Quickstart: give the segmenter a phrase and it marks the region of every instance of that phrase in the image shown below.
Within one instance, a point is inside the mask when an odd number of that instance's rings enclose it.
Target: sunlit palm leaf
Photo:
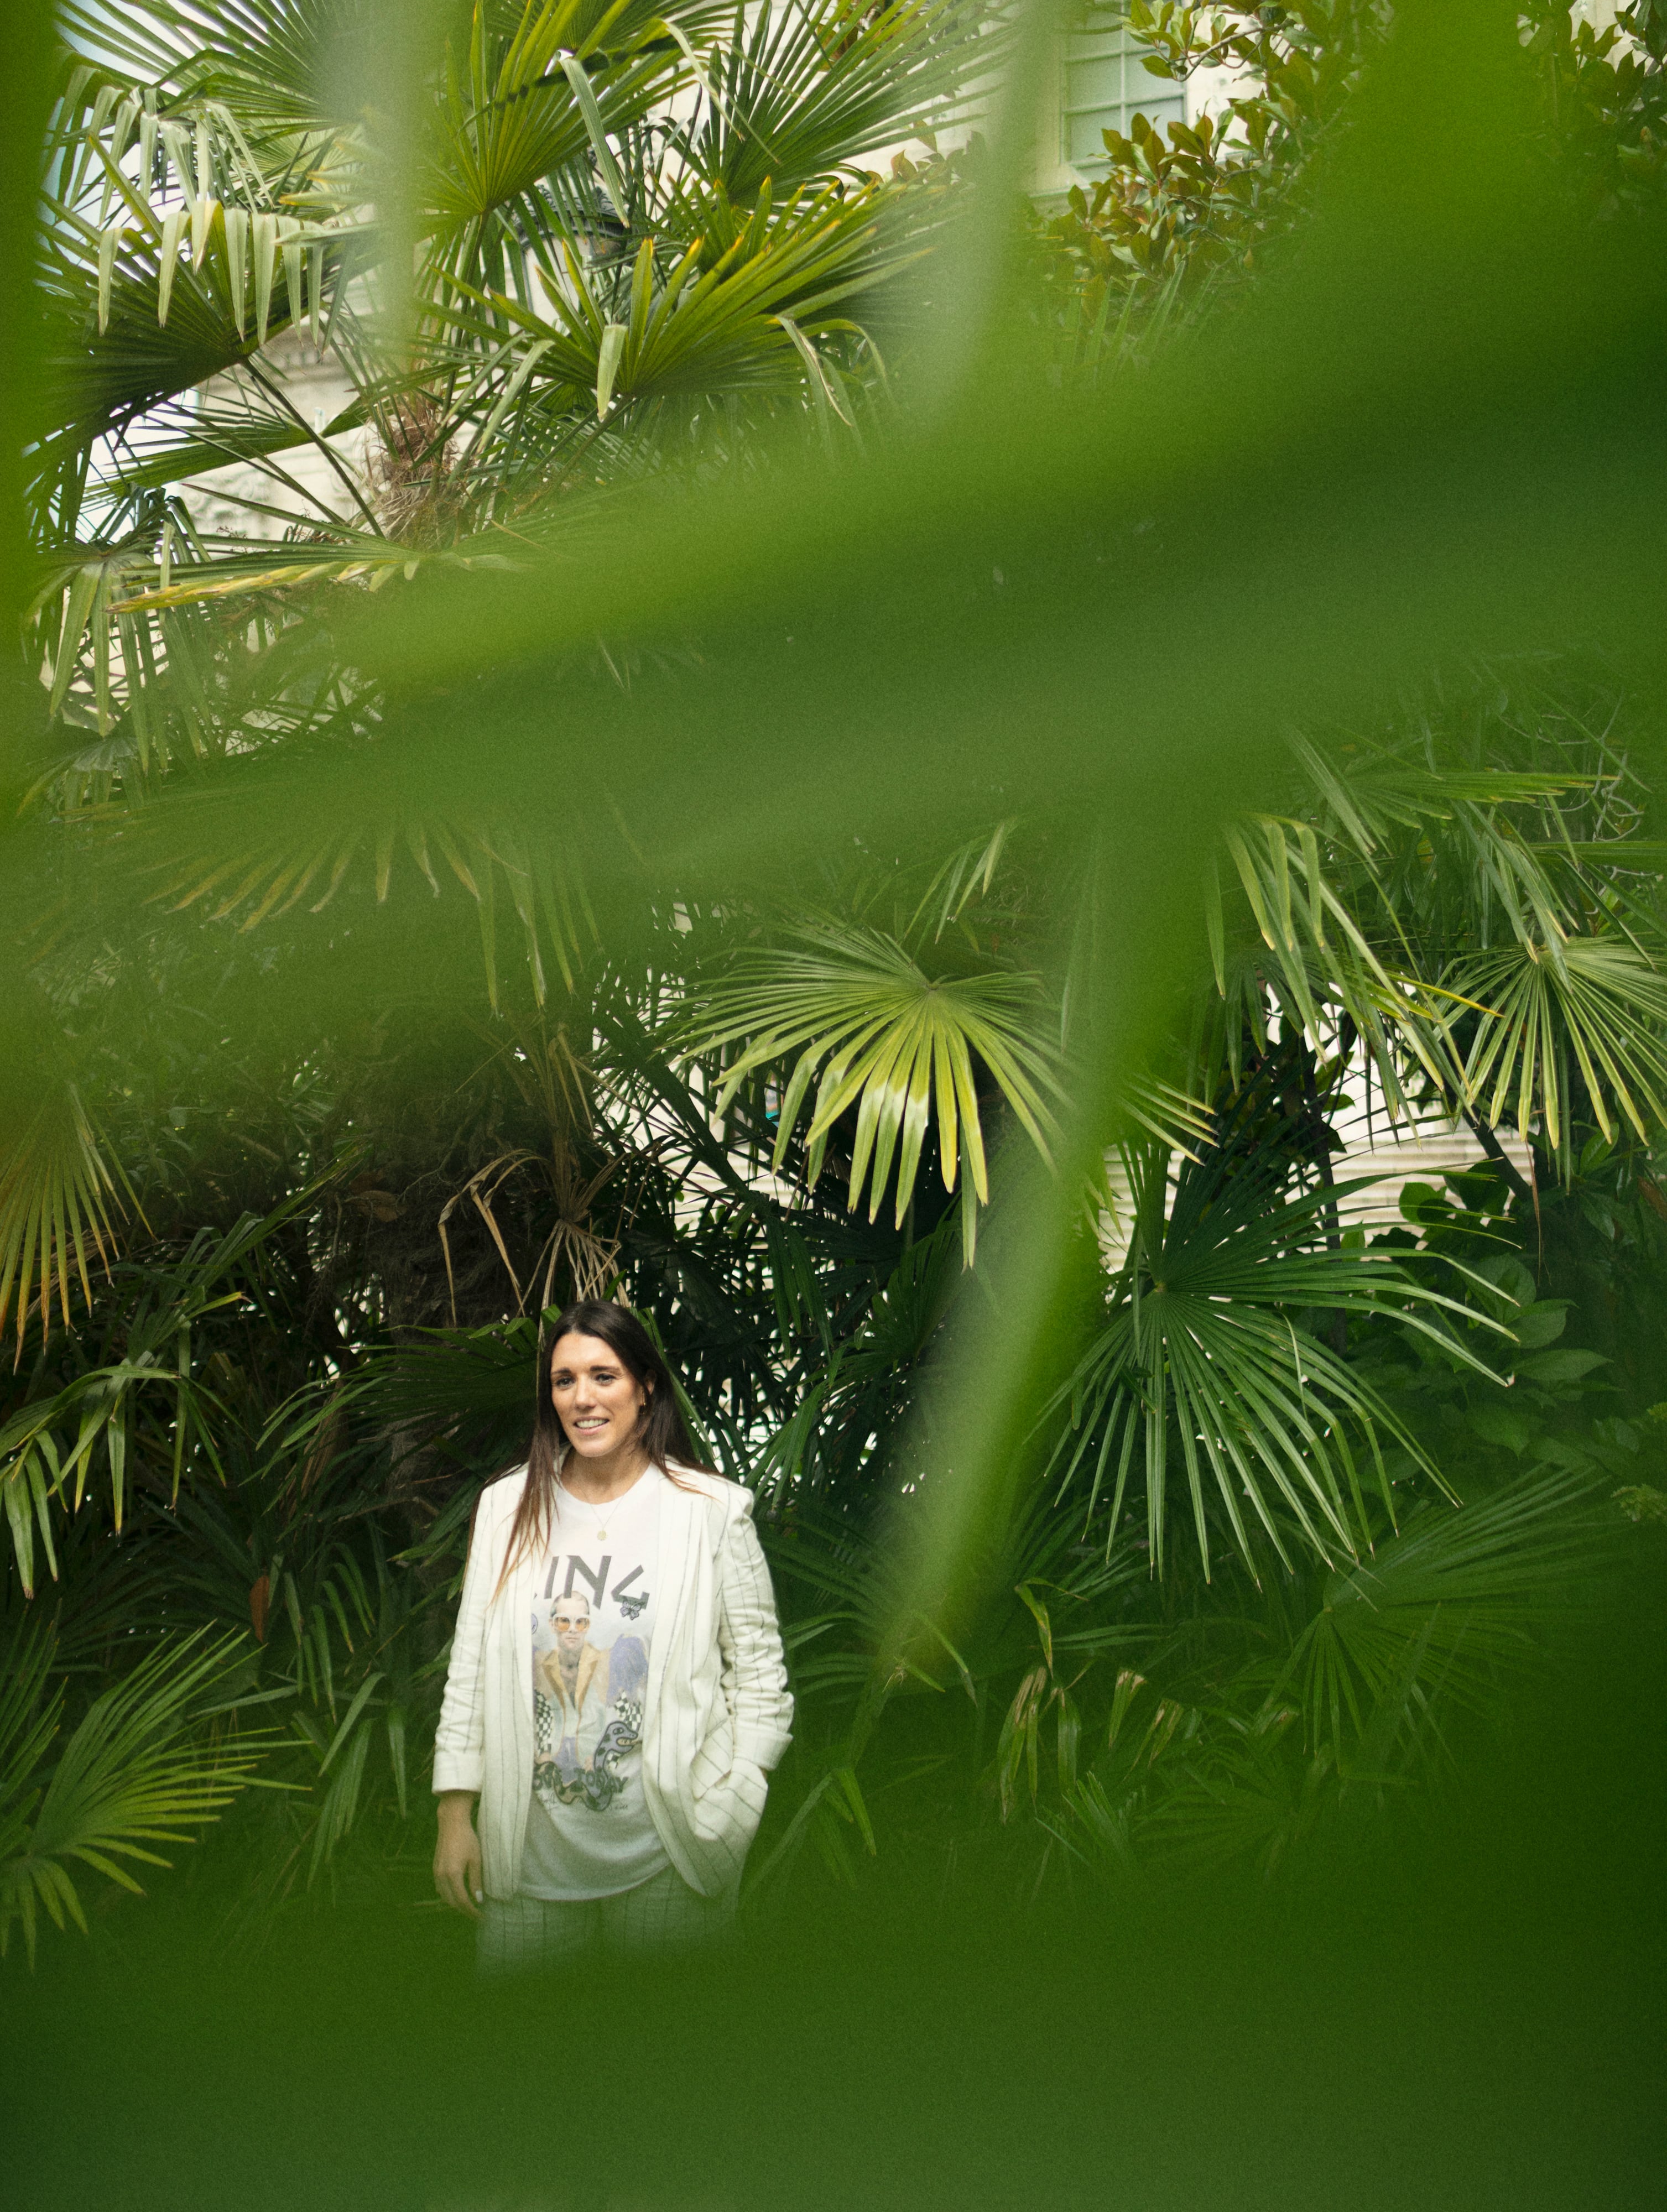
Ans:
[[[850,0],[812,0],[806,6],[758,9],[747,22],[737,12],[735,36],[709,66],[709,95],[680,138],[691,168],[735,201],[750,205],[767,183],[781,192],[950,119],[951,104],[976,66],[991,67],[1001,48],[991,10],[969,8],[963,0],[896,0],[866,10]]]
[[[1449,977],[1451,988],[1489,1010],[1478,1024],[1463,1071],[1469,1099],[1490,1124],[1512,1120],[1524,1135],[1540,1116],[1552,1150],[1564,1151],[1572,1108],[1571,1078],[1577,1073],[1604,1136],[1615,1135],[1618,1113],[1640,1137],[1667,1121],[1667,980],[1634,945],[1614,937],[1573,936],[1541,948],[1529,941],[1457,964]]]
[[[83,440],[125,425],[149,407],[201,384],[248,356],[291,324],[310,315],[320,327],[347,266],[344,256],[368,249],[374,236],[361,225],[326,229],[276,215],[256,221],[248,209],[215,201],[207,207],[201,257],[191,253],[191,236],[141,202],[131,206],[120,228],[100,234],[73,210],[63,210],[49,239],[52,254],[41,281],[58,341],[54,349],[67,429]],[[108,270],[100,271],[101,238],[116,240]],[[90,306],[98,326],[89,339],[83,321]]]
[[[887,235],[884,218],[896,210],[897,188],[878,185],[853,194],[832,190],[790,207],[774,222],[768,196],[729,244],[709,259],[705,238],[664,249],[646,240],[635,257],[628,293],[618,303],[601,297],[599,281],[569,248],[548,279],[553,315],[539,315],[501,295],[492,304],[526,339],[519,356],[494,368],[497,382],[526,389],[529,406],[550,392],[563,410],[579,404],[605,417],[611,406],[675,394],[710,394],[800,386],[805,372],[788,322],[812,335],[849,327],[843,313],[850,300],[893,273],[920,249],[913,239]],[[482,339],[493,337],[490,326],[476,325]]]
[[[819,1174],[832,1125],[853,1105],[858,1109],[848,1199],[854,1209],[867,1192],[869,1218],[876,1218],[896,1161],[895,1219],[901,1225],[912,1194],[926,1133],[934,1115],[945,1187],[952,1190],[964,1173],[979,1201],[989,1198],[989,1178],[974,1062],[986,1066],[1019,1123],[1045,1157],[1054,1125],[1049,1098],[1062,1097],[1057,1061],[1034,1023],[1041,992],[1035,978],[1003,973],[932,978],[897,941],[875,931],[824,923],[799,927],[793,945],[740,954],[725,974],[699,987],[679,1039],[687,1057],[744,1047],[725,1073],[719,1109],[741,1083],[764,1069],[780,1068],[785,1078],[774,1162],[780,1166],[815,1082],[815,1100],[806,1134],[811,1181]]]

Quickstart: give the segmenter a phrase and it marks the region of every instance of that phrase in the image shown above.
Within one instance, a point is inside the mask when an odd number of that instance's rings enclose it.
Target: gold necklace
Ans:
[[[608,1533],[605,1526],[601,1525],[602,1510],[575,1492],[563,1477],[558,1476],[558,1488],[575,1503],[582,1506],[592,1516],[594,1535],[599,1542],[606,1541]],[[649,1470],[646,1466],[626,1488],[615,1498],[604,1501],[605,1507],[628,1497]]]
[[[600,1510],[572,1490],[564,1481],[561,1486],[565,1494],[575,1504],[581,1506],[592,1516],[594,1536],[599,1542],[607,1541],[607,1528],[601,1524]]]

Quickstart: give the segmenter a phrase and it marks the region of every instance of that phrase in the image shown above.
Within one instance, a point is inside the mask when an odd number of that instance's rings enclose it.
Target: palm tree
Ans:
[[[1207,882],[1119,853],[1098,819],[1111,785],[997,788],[948,732],[932,770],[946,796],[897,847],[824,839],[812,870],[802,842],[734,875],[599,840],[603,806],[552,824],[527,795],[550,770],[538,724],[523,781],[475,774],[512,690],[459,691],[389,669],[386,610],[483,636],[441,641],[473,683],[496,654],[543,650],[538,598],[589,574],[655,517],[688,557],[711,490],[789,509],[800,555],[808,492],[840,518],[841,560],[869,510],[839,501],[893,474],[952,538],[931,621],[877,605],[898,695],[923,630],[960,639],[972,666],[987,630],[1041,681],[1040,638],[1063,639],[1059,698],[1105,711],[1083,672],[1088,526],[1063,555],[1056,514],[987,560],[965,457],[1080,521],[1072,479],[1106,475],[1106,417],[1053,410],[1035,350],[1014,340],[995,441],[939,362],[912,394],[906,374],[966,192],[955,163],[869,177],[876,150],[954,112],[995,50],[970,15],[941,8],[768,8],[739,15],[483,5],[411,15],[380,102],[354,88],[374,7],[69,7],[48,174],[43,307],[58,368],[57,414],[33,450],[44,746],[22,823],[62,874],[19,899],[20,1000],[54,1034],[0,1178],[4,1317],[17,1330],[0,1468],[21,1574],[77,1571],[64,1507],[107,1498],[198,1619],[246,1638],[228,1664],[228,1702],[271,1694],[295,1714],[284,1752],[306,1810],[287,1821],[279,1882],[324,1881],[371,1798],[405,1804],[473,1480],[513,1450],[538,1307],[610,1270],[689,1378],[692,1410],[715,1461],[760,1474],[795,1646],[824,1715],[792,1831],[827,1848],[873,1839],[861,1774],[914,1696],[964,1695],[983,1738],[949,1763],[1062,1849],[1112,1855],[1151,1814],[1146,1784],[1080,1756],[1084,1717],[1147,1773],[1180,1744],[1193,1812],[1224,1778],[1300,1823],[1313,1764],[1399,1753],[1438,1703],[1433,1654],[1467,1692],[1453,1607],[1475,1605],[1492,1662],[1568,1557],[1542,1528],[1625,1446],[1594,1421],[1560,1295],[1538,1297],[1533,1220],[1593,1146],[1632,1147],[1635,1195],[1664,1109],[1660,855],[1645,836],[1646,798],[1603,700],[1484,671],[1452,709],[1408,699],[1353,727],[1311,717],[1234,786],[1218,828],[1212,791],[1162,803],[1192,819]],[[963,1621],[929,1604],[873,1536],[930,1511],[958,1343],[1002,1277],[977,1211],[1009,1174],[1075,1270],[1056,1342],[991,1422],[1000,1509],[980,1522]],[[777,687],[801,702],[789,606],[820,627],[818,668],[849,599],[810,604],[800,569],[777,590],[778,541],[745,537],[750,569],[714,564],[739,647],[716,657],[669,589],[646,619],[560,632],[537,678],[578,714],[601,698],[723,712],[723,677],[760,728]],[[1331,1122],[1358,1079],[1410,1115],[1466,1118],[1486,1151],[1512,1122],[1539,1147],[1533,1188],[1496,1175],[1420,1202],[1392,1244],[1367,1246],[1328,1174]],[[364,432],[375,465],[269,535],[205,537],[180,486],[232,459],[283,485],[288,458]],[[1159,882],[1175,1018],[1109,1074],[1105,1008],[1127,974],[1108,884]],[[331,425],[288,404],[271,343],[303,330],[337,362],[354,398]],[[1474,1562],[1446,1494],[1507,1491],[1518,1456],[1571,1478],[1510,1492]],[[1120,391],[1165,451],[1195,417],[1201,387]],[[1367,1620],[1378,1566],[1396,1567],[1394,1635]],[[920,420],[942,438],[930,472],[898,471]]]
[[[455,21],[423,18],[407,107],[396,114],[350,78],[392,26],[377,9],[272,0],[221,12],[160,3],[123,15],[70,4],[64,20],[77,49],[54,118],[46,264],[67,404],[36,485],[42,539],[79,578],[76,531],[91,523],[107,576],[76,585],[50,624],[58,706],[83,684],[103,729],[115,708],[95,669],[112,598],[132,616],[119,692],[142,690],[141,635],[161,661],[167,647],[155,617],[216,593],[352,571],[377,577],[430,557],[500,559],[566,517],[563,493],[746,440],[750,424],[788,412],[849,423],[884,379],[884,362],[852,309],[931,242],[946,214],[944,191],[864,172],[861,159],[941,119],[987,41],[964,4],[721,9],[478,5]],[[167,489],[236,458],[265,468],[282,501],[283,455],[368,422],[380,453],[380,501],[342,472],[350,511],[312,514],[280,562],[230,540],[204,546]],[[266,349],[290,329],[330,355],[354,395],[333,425],[313,428],[287,402]],[[214,379],[237,394],[200,413],[193,395]]]
[[[931,246],[955,200],[945,173],[882,179],[861,160],[945,117],[986,38],[964,0],[725,10],[484,5],[430,26],[404,109],[388,110],[354,76],[395,26],[379,11],[280,0],[210,11],[166,3],[112,15],[71,1],[48,158],[42,271],[59,415],[36,447],[32,498],[40,572],[30,638],[50,667],[51,765],[36,794],[74,828],[131,816],[181,766],[370,733],[376,701],[321,641],[319,587],[329,578],[381,583],[431,562],[504,565],[536,544],[593,528],[599,487],[680,465],[734,459],[783,417],[849,437],[885,395],[885,357],[860,302],[885,316],[885,283]],[[245,922],[319,911],[362,878],[381,899],[407,866],[437,890],[436,867],[479,908],[495,1006],[495,893],[516,919],[541,1003],[549,968],[569,982],[585,936],[583,880],[508,821],[416,820],[273,836],[262,851],[186,854],[166,890],[169,905]],[[46,1138],[21,1136],[5,1177],[3,1307],[87,1267],[108,1240],[122,1194],[70,1067],[58,1075]],[[305,332],[353,393],[333,423],[309,424],[286,395],[271,349],[284,332]],[[268,473],[246,535],[205,538],[182,486],[233,459]],[[301,500],[286,462],[309,447],[334,471],[335,501]],[[332,441],[367,428],[374,465],[362,480]],[[228,600],[258,642],[252,662],[226,625]],[[287,543],[274,549],[265,526],[288,510]]]

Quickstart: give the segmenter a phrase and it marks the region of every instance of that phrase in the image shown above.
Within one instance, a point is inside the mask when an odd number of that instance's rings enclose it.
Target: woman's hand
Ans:
[[[434,1865],[435,1884],[442,1900],[452,1908],[478,1920],[481,1917],[479,1907],[483,1900],[481,1848],[472,1820],[474,1792],[459,1790],[440,1793],[438,1802],[438,1835]]]

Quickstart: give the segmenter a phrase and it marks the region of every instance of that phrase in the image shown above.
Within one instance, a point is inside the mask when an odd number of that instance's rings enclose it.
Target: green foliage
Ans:
[[[92,62],[68,68],[50,144],[51,283],[64,360],[76,360],[75,412],[55,434],[40,490],[56,552],[88,507],[106,538],[125,520],[137,526],[116,594],[128,630],[161,665],[159,612],[214,593],[349,574],[398,547],[402,563],[512,519],[522,532],[572,471],[639,468],[658,434],[643,418],[672,400],[713,408],[752,394],[852,420],[844,392],[873,384],[878,357],[844,305],[917,252],[940,218],[931,193],[860,176],[859,158],[946,112],[979,32],[960,0],[908,0],[866,14],[842,1],[735,19],[709,5],[596,12],[581,4],[472,9],[466,25],[432,15],[399,27],[370,0],[342,12],[249,0],[230,39],[190,9],[148,5],[118,30],[98,10],[70,9],[67,22]],[[289,483],[277,457],[368,422],[384,451],[381,501],[368,502],[338,457],[332,463],[358,512],[344,527],[325,508],[282,561],[200,541],[176,507],[174,544],[153,559],[157,489],[237,456],[266,467],[280,504]],[[352,378],[355,400],[324,430],[307,425],[259,358],[271,336],[301,324]],[[414,41],[411,106],[341,98],[382,37]],[[53,653],[61,690],[110,628],[105,601],[72,596]],[[242,410],[204,423],[188,400],[210,376],[239,371]],[[394,234],[417,247],[416,283],[405,293],[382,258]],[[507,556],[502,538],[460,557]]]
[[[112,1215],[121,1208],[117,1182],[75,1089],[70,1087],[41,1101],[14,1134],[0,1177],[0,1326],[15,1316],[20,1358],[30,1308],[38,1308],[43,1332],[49,1329],[54,1304],[68,1326],[72,1279],[90,1303],[88,1260],[94,1255],[107,1267],[114,1235]]]
[[[1107,185],[1055,227],[1053,289],[1010,239],[1016,140],[870,177],[864,160],[951,118],[996,60],[1026,58],[958,7],[404,10],[240,0],[208,17],[157,0],[118,17],[73,5],[44,146],[39,388],[27,422],[26,665],[15,689],[8,1018],[44,1076],[4,1128],[0,1224],[22,1351],[0,1437],[20,1573],[41,1544],[71,1598],[116,1559],[122,1628],[215,1637],[228,1741],[258,1712],[281,1790],[240,1806],[252,1894],[292,1902],[424,1856],[420,1779],[472,1497],[523,1449],[535,1315],[580,1289],[625,1297],[660,1333],[717,1463],[758,1487],[803,1713],[757,1879],[785,1882],[806,1844],[836,1880],[924,1835],[992,1852],[1034,1885],[1068,1863],[1121,1879],[1229,1852],[1273,1868],[1349,1808],[1375,1807],[1453,1760],[1659,1477],[1663,1005],[1649,544],[1659,507],[1655,11],[1634,10],[1633,46],[1424,6],[1140,11],[1161,68],[1185,75],[1212,40],[1257,70],[1237,125],[1118,140]],[[173,1830],[210,1809],[143,1732],[150,1657],[119,1680],[28,1863],[52,1867],[182,1790]],[[1370,1237],[1332,1158],[1353,1096],[1468,1126],[1488,1161]],[[204,534],[181,485],[228,456],[262,461],[283,542]],[[323,430],[295,418],[269,349],[303,321],[354,392]],[[365,428],[371,465],[331,507],[294,505],[283,456]],[[46,1771],[54,1688],[37,1663],[9,1719],[21,1803]],[[1194,1540],[1165,1534],[1183,1479]]]
[[[1114,1540],[1134,1464],[1144,1480],[1147,1542],[1155,1568],[1164,1564],[1171,1454],[1178,1443],[1200,1558],[1208,1575],[1212,1548],[1206,1491],[1246,1557],[1253,1551],[1241,1500],[1288,1566],[1287,1526],[1305,1547],[1330,1559],[1356,1553],[1368,1528],[1363,1481],[1393,1514],[1382,1443],[1391,1438],[1439,1485],[1439,1469],[1371,1385],[1305,1327],[1311,1309],[1373,1320],[1388,1316],[1445,1347],[1452,1341],[1436,1324],[1449,1301],[1406,1276],[1386,1252],[1335,1249],[1337,1194],[1281,1194],[1279,1179],[1231,1139],[1202,1163],[1183,1161],[1168,1190],[1169,1155],[1156,1149],[1135,1163],[1129,1250],[1110,1285],[1106,1311],[1082,1360],[1044,1412],[1044,1421],[1068,1412],[1070,1425],[1054,1449],[1065,1487],[1091,1464],[1086,1519],[1110,1492],[1106,1546]]]
[[[1134,0],[1100,14],[1124,24],[1147,50],[1143,66],[1158,80],[1183,83],[1202,68],[1232,72],[1236,89],[1221,111],[1163,128],[1136,112],[1129,134],[1106,131],[1107,173],[1089,190],[1073,186],[1065,208],[1046,222],[1043,238],[1066,304],[1066,326],[1074,360],[1091,368],[1110,334],[1127,332],[1119,317],[1137,294],[1153,294],[1167,307],[1177,295],[1244,277],[1257,268],[1266,249],[1299,224],[1313,189],[1313,173],[1338,131],[1368,59],[1381,45],[1391,16],[1384,0],[1313,0],[1296,8],[1198,7]]]
[[[1216,110],[1165,127],[1136,112],[1128,133],[1105,131],[1106,174],[1090,188],[1072,187],[1066,205],[1041,225],[1058,301],[1068,360],[1086,372],[1134,338],[1129,316],[1171,319],[1179,301],[1220,293],[1250,278],[1310,221],[1357,94],[1395,21],[1387,0],[1306,0],[1296,6],[1186,5],[1177,0],[1122,0],[1093,11],[1095,21],[1122,23],[1145,49],[1144,67],[1157,80],[1183,83],[1201,70],[1229,72],[1233,88]],[[1564,0],[1527,0],[1517,14],[1534,73],[1544,143],[1585,210],[1605,219],[1658,201],[1667,133],[1667,26],[1653,0],[1623,6],[1599,29]]]
[[[49,1498],[77,1510],[98,1459],[106,1467],[113,1525],[120,1531],[130,1480],[143,1474],[176,1497],[188,1455],[199,1455],[208,1469],[225,1480],[216,1436],[224,1433],[226,1409],[193,1367],[192,1334],[208,1316],[227,1307],[254,1307],[263,1297],[262,1248],[276,1229],[316,1199],[316,1186],[291,1194],[265,1221],[246,1216],[224,1237],[200,1229],[173,1264],[119,1271],[118,1293],[103,1304],[104,1359],[92,1358],[92,1330],[79,1330],[69,1346],[70,1379],[60,1381],[48,1366],[49,1310],[41,1297],[40,1352],[24,1401],[0,1426],[0,1481],[25,1594],[33,1595],[36,1528],[55,1578]],[[168,1411],[160,1415],[155,1403],[159,1391]]]
[[[84,1868],[135,1894],[141,1892],[133,1868],[169,1864],[151,1845],[189,1840],[192,1831],[215,1818],[249,1781],[265,1749],[260,1738],[204,1736],[202,1727],[237,1639],[204,1644],[199,1632],[161,1644],[91,1703],[73,1731],[59,1743],[64,1691],[51,1685],[52,1635],[27,1629],[10,1644],[0,1700],[0,1955],[3,1955],[14,1924],[21,1923],[29,1963],[33,1964],[41,1912],[58,1928],[88,1925],[73,1869]]]
[[[1045,1155],[1052,1119],[1046,1094],[1060,1095],[1059,1078],[1024,1015],[1037,994],[1036,979],[1004,974],[928,975],[903,946],[880,934],[827,922],[802,925],[789,945],[737,951],[726,973],[701,988],[687,1049],[693,1055],[745,1045],[728,1065],[715,1103],[720,1114],[739,1085],[761,1067],[793,1066],[780,1104],[772,1164],[780,1168],[814,1081],[818,1086],[806,1136],[808,1181],[820,1175],[830,1132],[854,1104],[858,1110],[849,1176],[849,1203],[855,1208],[867,1187],[869,1219],[875,1218],[897,1159],[895,1220],[900,1228],[912,1198],[929,1115],[934,1109],[944,1187],[952,1193],[963,1170],[978,1201],[989,1202],[989,1182],[974,1075],[975,1054],[1022,1127]],[[974,1205],[966,1200],[961,1211],[971,1249]]]
[[[1643,799],[1624,757],[1582,719],[1579,697],[1546,697],[1530,683],[1518,697],[1506,687],[1454,730],[1452,714],[1425,708],[1391,742],[1357,736],[1299,745],[1303,785],[1288,812],[1229,830],[1225,840],[1260,948],[1240,923],[1230,949],[1220,892],[1210,902],[1210,945],[1225,1015],[1219,1050],[1236,1070],[1242,1038],[1266,1039],[1265,1000],[1311,1036],[1334,1028],[1347,1051],[1358,1038],[1392,1117],[1410,1114],[1432,1089],[1480,1130],[1511,1124],[1522,1137],[1538,1131],[1563,1176],[1571,1170],[1576,1120],[1593,1119],[1606,1137],[1623,1120],[1640,1136],[1658,1121],[1661,932],[1653,845],[1639,836]]]

